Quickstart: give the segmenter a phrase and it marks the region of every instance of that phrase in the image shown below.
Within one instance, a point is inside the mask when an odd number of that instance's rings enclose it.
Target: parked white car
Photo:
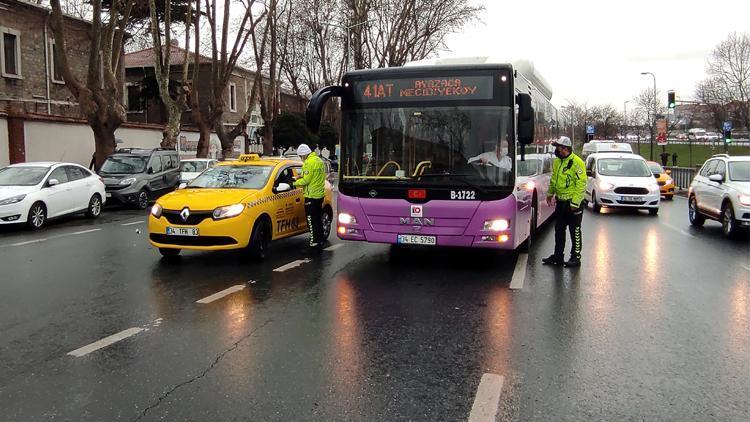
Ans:
[[[213,167],[218,161],[214,159],[194,158],[196,159],[185,159],[180,161],[180,183],[189,183],[205,170],[210,167]]]
[[[588,179],[585,194],[586,203],[591,204],[594,212],[600,212],[602,207],[630,208],[645,209],[652,215],[658,215],[660,200],[660,187],[649,168],[645,159],[638,155],[626,153],[598,153],[587,156],[586,166]]]
[[[731,156],[724,154],[719,154],[706,161],[691,183],[688,194],[689,204],[689,219],[693,226],[702,226],[707,218],[722,222],[724,236],[733,237],[743,228],[750,228],[750,156]]]
[[[12,165],[0,169],[0,225],[21,223],[25,223],[32,229],[40,229],[48,219],[76,213],[85,213],[88,217],[95,218],[100,215],[105,199],[105,185],[99,177],[80,165],[69,163],[45,162],[32,162]]]

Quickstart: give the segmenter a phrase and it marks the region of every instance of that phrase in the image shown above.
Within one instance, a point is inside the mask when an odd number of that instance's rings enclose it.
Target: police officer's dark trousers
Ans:
[[[555,257],[564,258],[564,252],[566,240],[566,229],[569,229],[572,244],[571,251],[571,258],[580,260],[581,256],[582,244],[581,225],[583,214],[583,208],[579,208],[575,213],[572,211],[570,201],[566,201],[558,200],[556,204],[555,239]]]
[[[304,198],[304,205],[308,226],[311,232],[310,241],[310,246],[315,246],[315,245],[323,242],[322,208],[323,199]]]

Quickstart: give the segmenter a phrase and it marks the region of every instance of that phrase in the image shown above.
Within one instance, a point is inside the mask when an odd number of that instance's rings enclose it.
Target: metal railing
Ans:
[[[688,189],[693,179],[698,172],[698,168],[682,167],[670,167],[668,166],[664,168],[671,171],[671,176],[675,183],[676,189]]]

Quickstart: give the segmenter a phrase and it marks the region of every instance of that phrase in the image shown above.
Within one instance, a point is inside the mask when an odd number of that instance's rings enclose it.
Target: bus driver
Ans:
[[[508,155],[508,143],[507,139],[501,139],[495,146],[494,151],[485,152],[468,159],[469,164],[477,162],[482,165],[490,165],[500,169],[509,171],[512,170],[512,163],[511,159]]]

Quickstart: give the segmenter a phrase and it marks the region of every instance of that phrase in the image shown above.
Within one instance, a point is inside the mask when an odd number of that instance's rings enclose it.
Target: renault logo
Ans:
[[[188,208],[186,206],[180,213],[181,219],[182,217],[183,222],[186,222],[188,219],[190,215],[190,212]]]

